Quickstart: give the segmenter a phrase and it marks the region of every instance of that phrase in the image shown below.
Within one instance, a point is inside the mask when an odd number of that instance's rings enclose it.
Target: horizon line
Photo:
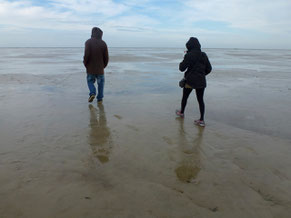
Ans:
[[[249,48],[231,47],[206,47],[201,49],[232,49],[249,50],[291,50],[291,48]],[[84,46],[0,46],[0,48],[84,48]],[[159,48],[163,49],[167,48],[174,49],[185,49],[181,47],[166,47],[164,46],[160,47],[148,46],[150,47],[140,46],[126,46],[128,47],[122,46],[108,46],[108,48],[147,48],[151,49],[154,48],[159,49]]]

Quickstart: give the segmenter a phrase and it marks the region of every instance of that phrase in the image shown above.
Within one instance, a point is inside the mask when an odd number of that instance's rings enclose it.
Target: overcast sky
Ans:
[[[69,46],[78,47],[84,45],[84,41],[90,37],[92,26],[99,26],[104,32],[103,38],[107,43],[109,47],[183,47],[190,36],[197,36],[201,42],[203,48],[286,48],[291,49],[291,0],[167,0],[70,0],[0,0],[0,47],[37,46]]]

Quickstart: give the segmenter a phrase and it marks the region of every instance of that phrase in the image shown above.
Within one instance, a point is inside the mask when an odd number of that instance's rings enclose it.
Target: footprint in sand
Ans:
[[[288,176],[277,169],[271,169],[272,173],[278,177],[282,180],[289,180]]]
[[[132,125],[125,125],[130,129],[135,131],[139,131],[140,130],[136,127]]]
[[[173,143],[171,139],[171,138],[164,136],[163,139],[167,144],[172,145]]]
[[[115,115],[113,116],[120,120],[122,119],[122,117],[118,115]]]
[[[194,154],[196,152],[192,150],[185,150],[183,151],[184,153],[189,155],[190,154]]]
[[[249,184],[248,186],[254,191],[258,193],[262,198],[264,200],[268,202],[272,202],[275,205],[283,205],[287,203],[283,201],[285,200],[282,200],[276,197],[270,193],[268,193],[264,190],[254,186],[254,184]]]

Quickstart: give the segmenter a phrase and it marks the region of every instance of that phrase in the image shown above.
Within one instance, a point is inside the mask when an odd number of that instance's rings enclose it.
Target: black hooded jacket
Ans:
[[[104,68],[107,66],[109,58],[108,55],[108,49],[106,43],[102,40],[102,36],[103,34],[102,30],[96,27],[95,26],[92,30],[92,34],[90,39],[87,40],[85,44],[85,48],[83,62],[86,68],[87,73],[90,74],[97,74],[99,75],[104,74]]]
[[[186,83],[190,86],[195,89],[204,88],[206,87],[206,75],[210,73],[212,69],[212,67],[207,56],[205,52],[201,52],[201,46],[197,38],[191,37],[187,43],[186,44],[187,52],[184,57],[184,59],[180,64],[178,69],[182,72],[186,70],[184,76],[186,79]]]

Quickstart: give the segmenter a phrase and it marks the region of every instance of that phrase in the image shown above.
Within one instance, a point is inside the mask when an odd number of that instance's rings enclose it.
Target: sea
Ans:
[[[68,48],[50,48],[42,47],[40,48],[0,48],[0,74],[32,74],[36,75],[49,74],[69,74],[84,71],[84,67],[82,63],[84,48]],[[203,49],[207,54],[211,62],[214,69],[219,70],[233,70],[260,72],[289,73],[291,68],[291,50],[248,49],[226,49],[220,48],[218,49]],[[185,49],[181,48],[109,48],[110,60],[108,70],[114,70],[122,73],[131,70],[150,69],[158,72],[165,71],[171,73],[178,70],[178,65],[183,58]]]

